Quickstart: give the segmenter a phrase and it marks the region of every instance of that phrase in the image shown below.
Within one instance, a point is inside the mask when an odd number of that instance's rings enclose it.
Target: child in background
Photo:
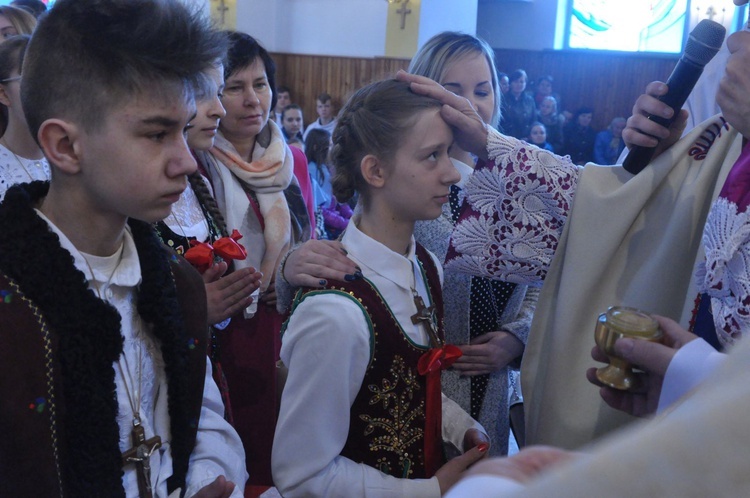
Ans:
[[[0,140],[0,201],[4,196],[6,191],[14,184],[39,180],[46,181],[50,179],[50,167],[41,149],[30,132],[23,113],[20,94],[21,78],[21,68],[26,47],[30,39],[30,35],[18,35],[0,44],[0,101],[7,126]]]
[[[554,149],[551,144],[548,143],[546,139],[546,129],[543,123],[538,122],[534,122],[531,126],[530,133],[528,139],[529,143],[538,147],[549,151],[554,153]]]
[[[542,99],[537,116],[537,120],[545,126],[546,134],[546,139],[553,148],[553,150],[558,152],[562,150],[564,141],[563,134],[563,128],[565,124],[565,118],[562,114],[558,112],[558,104],[556,98],[551,96],[547,96]]]
[[[305,138],[311,129],[324,129],[332,135],[336,125],[335,112],[333,107],[331,95],[323,91],[316,99],[316,111],[318,115],[318,119],[317,119],[307,127],[304,134]]]
[[[274,119],[280,128],[282,125],[282,113],[284,108],[292,103],[291,91],[288,87],[284,86],[278,86],[276,92],[277,99],[277,103],[274,109]]]
[[[413,496],[441,496],[465,468],[484,456],[489,448],[482,427],[455,404],[440,394],[440,371],[455,360],[457,348],[443,345],[442,273],[436,257],[415,243],[412,233],[416,221],[437,218],[448,199],[449,187],[461,178],[449,158],[453,135],[441,116],[439,102],[413,94],[406,84],[390,80],[369,85],[355,93],[343,109],[334,136],[334,194],[343,201],[360,192],[361,213],[351,219],[341,241],[348,254],[360,267],[364,278],[329,282],[325,289],[303,288],[298,294],[283,336],[281,358],[289,368],[274,441],[273,460],[274,481],[284,497]],[[442,449],[443,439],[468,452],[444,465]]]
[[[20,7],[11,5],[0,6],[0,43],[14,36],[22,34],[31,34],[36,26],[38,20],[28,11]]]
[[[202,274],[206,289],[208,323],[210,327],[210,354],[213,377],[220,389],[225,408],[225,418],[232,423],[231,404],[227,382],[223,373],[219,347],[216,335],[226,328],[233,316],[252,302],[251,294],[258,288],[260,276],[253,267],[237,269],[227,274],[232,261],[226,251],[220,251],[225,257],[215,255],[213,249],[209,255],[204,249],[222,244],[221,239],[230,243],[230,232],[214,198],[209,182],[199,170],[188,176],[189,185],[172,207],[169,215],[154,226],[160,239],[177,253],[187,258]],[[220,100],[224,88],[223,65],[220,61],[204,72],[201,84],[196,92],[196,115],[191,122],[187,134],[188,145],[192,151],[205,151],[212,148],[220,119],[226,114]],[[190,254],[202,254],[200,261]],[[202,242],[194,248],[191,241]]]
[[[313,188],[314,202],[316,209],[322,206],[327,206],[333,198],[331,180],[331,172],[328,166],[328,158],[331,142],[331,134],[325,130],[319,129],[313,129],[307,136],[305,142],[305,151],[308,162],[308,169]]]
[[[303,128],[303,112],[300,106],[296,104],[289,104],[283,109],[281,119],[282,123],[281,130],[288,144],[303,144],[303,136],[302,132]],[[304,151],[304,144],[300,146]]]
[[[309,171],[312,182],[316,206],[316,226],[320,227],[317,233],[319,239],[335,240],[345,228],[352,215],[352,209],[348,203],[339,203],[332,193],[331,177],[332,171],[328,164],[328,158],[331,141],[331,135],[326,131],[321,129],[311,130],[306,139],[305,147]]]
[[[208,367],[205,287],[197,272],[160,243],[151,225],[169,214],[196,166],[185,141],[185,130],[195,111],[193,93],[198,76],[220,57],[224,46],[222,35],[211,30],[208,18],[177,0],[60,0],[42,18],[27,49],[20,97],[31,134],[37,138],[51,166],[51,181],[11,186],[0,206],[0,287],[8,292],[0,312],[0,395],[0,419],[12,426],[0,442],[2,494],[9,496],[196,496],[242,497],[246,475],[241,441],[223,417],[221,399]]]
[[[594,147],[594,162],[601,165],[612,165],[617,164],[617,160],[624,149],[625,145],[622,133],[626,125],[626,119],[622,117],[615,117],[607,128],[597,134]]]

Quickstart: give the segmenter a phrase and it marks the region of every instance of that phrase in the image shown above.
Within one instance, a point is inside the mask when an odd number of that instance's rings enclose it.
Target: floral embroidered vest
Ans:
[[[359,463],[363,463],[398,478],[429,478],[425,466],[425,410],[426,378],[417,372],[417,361],[430,347],[416,345],[407,337],[378,290],[365,278],[353,282],[329,281],[327,290],[307,289],[297,298],[297,303],[309,292],[337,292],[356,300],[363,310],[371,330],[371,358],[358,394],[351,408],[349,434],[341,455]],[[442,295],[438,272],[431,257],[423,247],[417,244],[416,253],[426,280],[431,302],[435,304],[439,336],[444,338]],[[432,447],[442,448],[441,440]],[[440,462],[445,458],[440,454]],[[437,434],[428,437],[441,437]]]

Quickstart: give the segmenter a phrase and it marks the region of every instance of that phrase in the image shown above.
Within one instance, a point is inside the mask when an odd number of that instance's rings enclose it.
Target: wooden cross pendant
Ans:
[[[151,483],[151,476],[150,457],[161,445],[160,437],[155,435],[153,438],[146,439],[144,430],[138,421],[134,421],[134,425],[131,432],[131,436],[133,447],[122,454],[123,466],[131,464],[135,464],[136,468],[137,480],[140,498],[153,498],[153,491]]]
[[[416,325],[421,322],[424,322],[433,347],[440,347],[442,343],[439,338],[433,315],[435,309],[434,305],[427,307],[422,298],[416,291],[412,289],[413,299],[418,312],[411,316],[412,323]]]

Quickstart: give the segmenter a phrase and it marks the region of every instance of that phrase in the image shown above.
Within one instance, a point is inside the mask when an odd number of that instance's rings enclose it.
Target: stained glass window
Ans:
[[[566,48],[623,51],[677,53],[681,51],[685,36],[688,0],[573,0],[570,5],[569,24],[566,40]]]

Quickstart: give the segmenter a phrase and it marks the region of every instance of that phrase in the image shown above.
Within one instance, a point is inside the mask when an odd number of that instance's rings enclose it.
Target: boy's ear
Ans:
[[[384,185],[386,177],[386,172],[381,161],[376,155],[368,154],[361,160],[360,167],[362,175],[367,184],[375,188],[379,188]]]
[[[41,147],[49,161],[60,169],[69,174],[74,174],[80,172],[80,130],[78,126],[70,122],[59,119],[50,119],[42,123],[38,133],[38,137]]]
[[[4,85],[0,84],[0,102],[4,105],[9,108],[10,106],[10,100],[8,96]]]

